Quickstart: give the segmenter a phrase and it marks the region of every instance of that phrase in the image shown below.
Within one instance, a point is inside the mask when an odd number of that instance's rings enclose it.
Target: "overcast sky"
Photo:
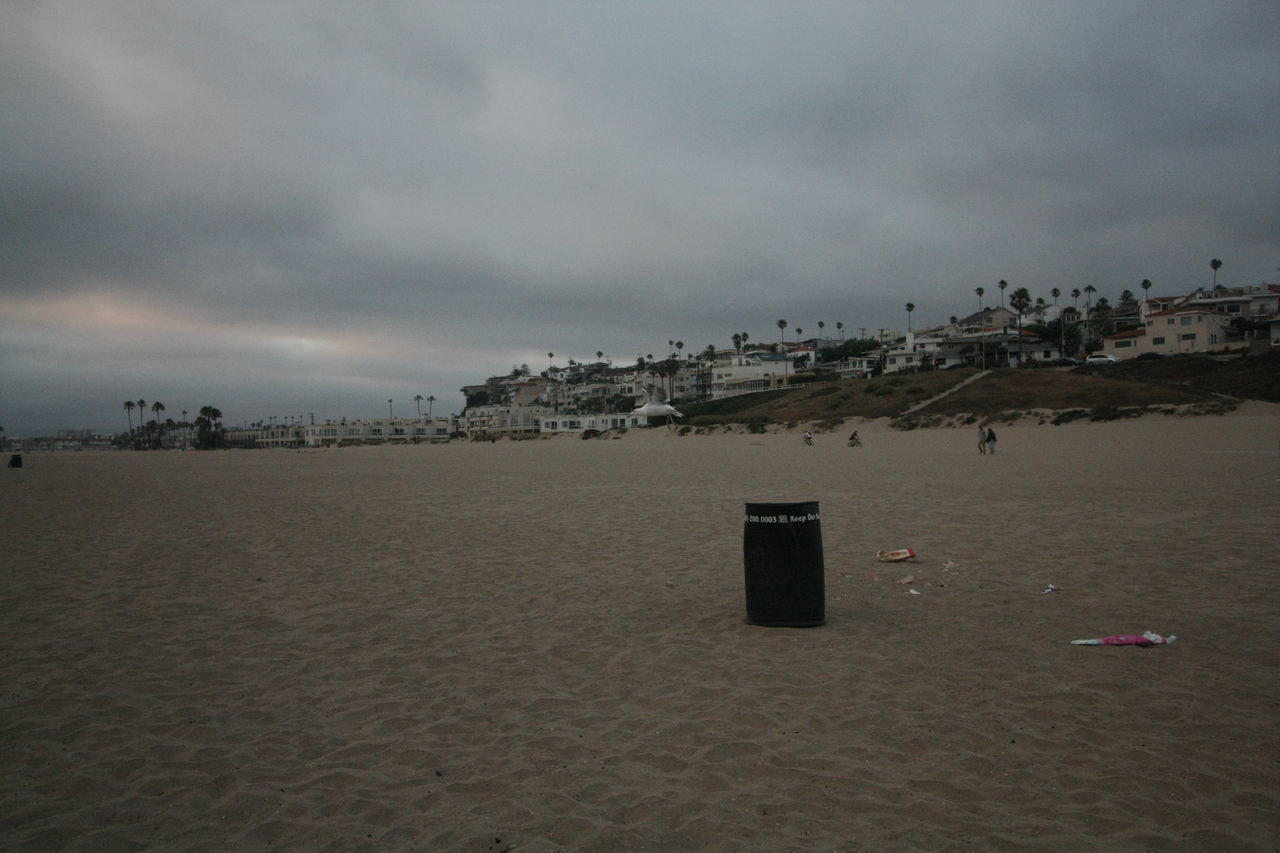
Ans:
[[[161,400],[169,417],[215,404],[231,424],[288,415],[347,418],[414,413],[414,394],[436,396],[435,414],[462,410],[460,387],[527,363],[535,372],[601,351],[620,364],[684,340],[686,351],[728,345],[735,330],[774,342],[780,317],[805,332],[905,327],[908,300],[917,329],[978,308],[978,285],[995,305],[999,278],[1038,296],[1092,284],[1112,300],[1149,277],[1154,297],[1211,284],[1210,258],[1221,258],[1220,284],[1280,282],[1280,2],[1125,2],[762,2],[358,2],[15,0],[0,5],[0,422],[15,436],[73,427],[124,430],[124,399]]]

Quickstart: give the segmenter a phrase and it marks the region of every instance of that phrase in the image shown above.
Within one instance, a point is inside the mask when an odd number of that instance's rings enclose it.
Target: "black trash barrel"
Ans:
[[[825,602],[824,569],[818,502],[793,503],[747,503],[744,536],[744,560],[747,618],[750,623],[763,626],[807,627],[823,624]]]
[[[8,464],[8,467],[13,468],[19,468],[23,467],[23,462],[21,454],[11,454]]]

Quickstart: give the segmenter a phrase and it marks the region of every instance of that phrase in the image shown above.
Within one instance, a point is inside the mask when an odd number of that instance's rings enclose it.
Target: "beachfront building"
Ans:
[[[485,405],[468,407],[459,418],[459,429],[470,438],[491,437],[516,437],[534,435],[540,432],[542,418],[553,416],[554,410],[546,406]]]
[[[907,371],[938,370],[967,366],[987,368],[994,367],[1040,366],[1049,364],[1063,353],[1056,342],[1046,341],[1026,329],[1008,328],[990,328],[967,334],[923,334],[918,336],[909,333],[884,351],[886,373]]]
[[[455,429],[453,418],[439,416],[429,417],[425,415],[421,418],[381,418],[369,420],[337,421],[330,420],[300,428],[302,435],[302,447],[335,447],[357,445],[395,443],[417,443],[425,441],[447,441]]]
[[[1169,355],[1222,351],[1240,346],[1244,341],[1232,326],[1234,317],[1214,307],[1191,306],[1144,314],[1141,327],[1104,336],[1102,351],[1122,360],[1149,353]]]
[[[709,395],[711,399],[719,399],[757,391],[770,390],[784,387],[791,371],[789,367],[790,356],[761,350],[756,350],[746,353],[736,354],[726,359],[718,359],[710,370]]]
[[[259,448],[282,449],[303,447],[304,443],[303,427],[299,425],[272,425],[264,427],[232,428],[224,430],[224,440],[227,446],[232,448],[249,449]]]
[[[824,362],[819,366],[823,372],[834,371],[839,379],[868,378],[880,369],[880,358],[876,356],[853,356],[834,362]]]
[[[649,427],[648,418],[628,413],[610,413],[608,414],[566,414],[545,416],[540,423],[539,431],[543,434],[580,433],[591,430],[603,433],[609,430],[618,430]]]

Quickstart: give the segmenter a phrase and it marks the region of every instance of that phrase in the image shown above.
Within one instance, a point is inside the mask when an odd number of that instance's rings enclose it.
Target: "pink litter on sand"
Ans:
[[[1074,640],[1070,643],[1077,645],[1100,645],[1109,646],[1132,645],[1143,647],[1149,647],[1155,645],[1173,643],[1176,639],[1175,635],[1164,636],[1148,631],[1141,634],[1125,634],[1089,639]]]

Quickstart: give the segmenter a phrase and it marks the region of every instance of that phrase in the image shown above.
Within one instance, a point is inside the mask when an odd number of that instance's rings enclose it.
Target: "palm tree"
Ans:
[[[1144,291],[1144,302],[1148,300],[1148,294],[1149,290],[1152,286],[1152,282],[1148,279],[1143,279],[1140,286]]]
[[[838,321],[836,324],[836,327],[840,335],[842,343],[844,339],[843,330],[844,325],[842,321]]]
[[[131,419],[132,413],[136,406],[135,402],[131,400],[123,402],[123,408],[125,409],[128,423],[128,432],[130,443],[132,443],[133,435],[132,421]]]
[[[795,332],[797,336],[797,343],[801,342],[800,341],[800,337],[803,333],[803,329],[799,327],[796,327]]]
[[[1073,298],[1073,308],[1078,309],[1078,299],[1081,294],[1081,290],[1079,288],[1075,288],[1071,291],[1071,295]]]
[[[978,297],[979,305],[979,314],[981,314],[983,309],[982,300],[985,290],[983,287],[980,286],[974,289]]]
[[[1021,326],[1023,314],[1031,305],[1031,298],[1028,291],[1025,287],[1020,287],[1015,290],[1010,298],[1010,305],[1017,313],[1017,318],[1018,340],[1021,345]],[[1021,347],[1019,353],[1019,359],[1021,362]]]
[[[389,408],[389,419],[393,419],[393,409],[392,407],[393,399],[389,399],[387,400]]]
[[[1216,280],[1217,271],[1223,266],[1223,262],[1216,258],[1215,258],[1210,261],[1210,265],[1213,271],[1213,286],[1215,290],[1217,289]]]
[[[1004,307],[1004,303],[1003,292],[1007,287],[1009,283],[1005,280],[1000,280],[998,283],[998,287],[1001,293],[1001,307]]]
[[[1084,292],[1086,296],[1086,314],[1088,314],[1091,306],[1091,295],[1096,292],[1097,289],[1091,283],[1084,288]]]
[[[431,413],[432,405],[436,398],[431,395],[427,395],[426,399],[428,403],[428,420],[432,419],[431,418]]]
[[[741,337],[743,345],[744,350],[746,349],[748,341],[750,336],[746,331],[741,332]]]
[[[681,354],[684,346],[684,341],[676,341],[675,346],[678,353]]]
[[[417,408],[417,415],[419,420],[421,420],[421,401],[425,398],[420,394],[418,394],[413,397]]]
[[[221,427],[220,420],[222,416],[222,412],[213,406],[201,406],[196,422],[197,428],[196,448],[207,449],[215,447],[221,444],[219,433]]]
[[[779,319],[776,324],[780,331],[780,343],[785,341],[784,333],[785,335],[785,329],[788,325],[786,319]]]
[[[1057,319],[1060,329],[1060,344],[1059,355],[1066,355],[1063,351],[1065,339],[1065,323],[1061,312],[1057,311]],[[1051,294],[1054,300],[1055,310],[1058,305],[1058,300],[1061,295],[1061,290],[1055,287],[1051,290]]]
[[[157,445],[162,435],[161,423],[159,413],[165,411],[165,407],[163,403],[156,401],[152,403],[151,408],[155,415],[157,438]]]
[[[741,353],[743,344],[743,341],[740,333],[735,332],[731,338],[734,347],[737,352]]]
[[[143,421],[144,421],[147,404],[145,400],[140,398],[140,399],[136,401],[140,420],[139,427],[139,439],[145,441],[145,430]]]
[[[912,331],[911,330],[911,313],[915,310],[915,306],[912,302],[907,302],[905,307],[907,312],[908,326],[908,332]]]

